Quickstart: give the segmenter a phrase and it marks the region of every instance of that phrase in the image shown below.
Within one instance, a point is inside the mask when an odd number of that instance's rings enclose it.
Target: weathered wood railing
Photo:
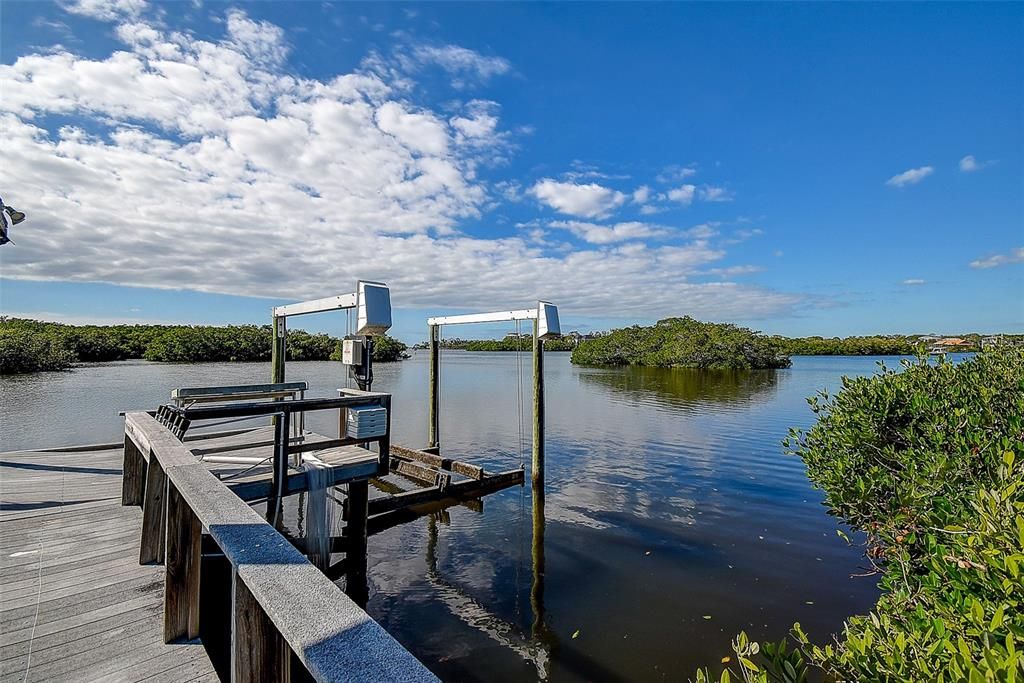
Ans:
[[[123,504],[141,504],[145,498],[141,559],[162,560],[165,566],[164,611],[164,641],[199,638],[204,614],[200,614],[201,554],[204,527],[231,566],[230,675],[232,681],[264,681],[289,680],[298,670],[318,681],[436,681],[430,672],[338,588],[256,512],[224,486],[167,428],[146,412],[127,413]],[[277,407],[299,401],[270,404]]]

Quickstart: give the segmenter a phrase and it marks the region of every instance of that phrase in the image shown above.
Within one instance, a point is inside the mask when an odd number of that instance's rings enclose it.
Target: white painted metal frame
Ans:
[[[283,317],[355,308],[358,304],[358,293],[349,293],[313,300],[274,307],[272,311],[274,317]]]
[[[538,309],[521,309],[519,310],[447,316],[443,316],[428,318],[428,325],[446,325],[480,323],[522,320],[534,320],[538,318]]]
[[[290,316],[302,315],[350,309],[357,309],[357,327],[356,334],[372,335],[385,333],[391,326],[391,309],[389,289],[385,283],[365,280],[359,280],[356,292],[279,306],[272,308],[272,317],[276,320],[282,320]]]
[[[540,320],[538,337],[545,339],[560,335],[560,330],[557,307],[548,302],[538,301],[538,308],[494,312],[432,317],[427,319],[428,325],[435,326],[484,323],[523,320]]]

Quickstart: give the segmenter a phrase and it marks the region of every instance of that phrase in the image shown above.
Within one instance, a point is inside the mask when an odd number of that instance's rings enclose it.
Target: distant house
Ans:
[[[972,345],[970,341],[962,338],[952,337],[937,339],[939,340],[933,342],[929,352],[935,354],[947,353],[961,351],[969,349]]]
[[[561,336],[564,338],[572,339],[574,343],[574,346],[579,344],[581,341],[593,339],[603,336],[603,332],[581,333],[577,330],[573,330]]]

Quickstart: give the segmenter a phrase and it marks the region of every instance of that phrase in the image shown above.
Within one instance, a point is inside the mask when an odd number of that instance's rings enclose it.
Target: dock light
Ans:
[[[26,217],[25,213],[17,210],[12,207],[8,206],[4,206],[4,209],[9,216],[13,225],[16,225],[24,221]]]

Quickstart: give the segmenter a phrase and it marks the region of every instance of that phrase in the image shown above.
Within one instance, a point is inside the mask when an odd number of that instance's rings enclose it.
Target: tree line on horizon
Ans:
[[[798,337],[769,336],[731,324],[703,322],[684,317],[664,319],[651,326],[636,325],[584,338],[569,335],[545,341],[545,350],[572,352],[572,363],[590,365],[639,365],[720,368],[786,368],[792,355],[914,355],[923,351],[925,343],[917,335],[882,335],[843,337]],[[77,363],[140,359],[162,362],[265,362],[270,360],[272,333],[270,325],[74,325],[0,316],[0,374],[13,374],[66,369]],[[289,360],[340,360],[340,340],[327,334],[289,330],[287,354]],[[499,340],[465,340],[456,338],[440,340],[442,348],[486,352],[532,351],[532,336],[528,333],[521,336],[510,334]],[[381,363],[406,357],[407,345],[389,336],[375,337],[374,360]],[[979,351],[983,336],[973,333],[959,335],[969,343],[958,351]],[[1024,344],[1024,335],[1001,335],[1011,343]],[[425,348],[425,342],[413,348]]]
[[[72,325],[0,316],[0,374],[13,374],[66,369],[81,362],[105,362],[132,359],[179,363],[202,362],[270,362],[273,332],[270,325],[191,326],[187,325]],[[289,330],[286,354],[288,360],[341,360],[340,340],[325,333],[311,334],[303,330]],[[395,361],[405,357],[406,344],[387,336],[374,337],[373,358],[375,362]]]

